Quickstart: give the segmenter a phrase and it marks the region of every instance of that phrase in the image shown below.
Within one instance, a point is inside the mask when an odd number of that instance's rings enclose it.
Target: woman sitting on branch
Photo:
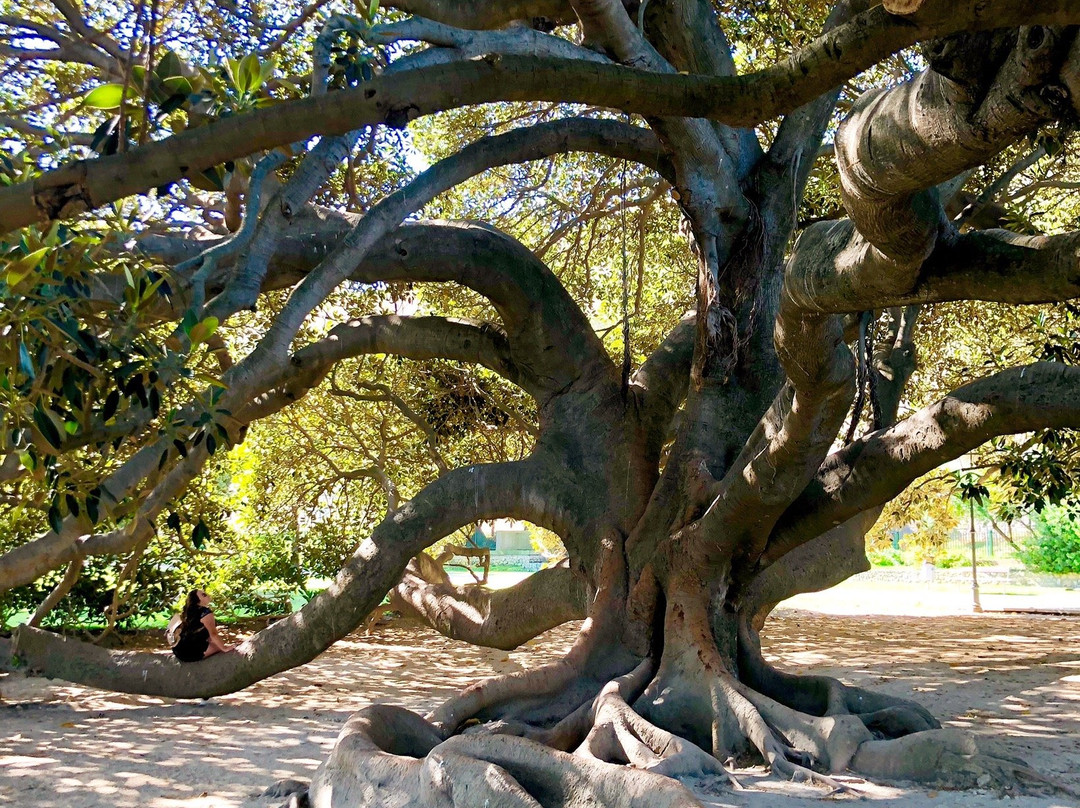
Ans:
[[[189,592],[184,606],[178,639],[172,648],[174,655],[182,662],[195,662],[215,654],[234,650],[235,646],[225,645],[217,633],[215,616],[209,606],[212,600],[205,591],[196,588]]]

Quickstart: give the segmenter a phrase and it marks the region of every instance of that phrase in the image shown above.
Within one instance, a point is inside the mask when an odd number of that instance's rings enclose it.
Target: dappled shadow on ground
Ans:
[[[267,807],[281,802],[258,797],[267,784],[285,777],[309,778],[350,713],[371,702],[395,703],[423,711],[482,676],[533,667],[566,651],[573,639],[577,624],[561,627],[513,652],[474,648],[450,641],[416,624],[395,621],[368,636],[352,635],[309,665],[271,678],[243,692],[202,703],[124,696],[37,679],[0,675],[0,801],[46,808],[179,808]],[[835,674],[845,681],[920,700],[948,725],[968,727],[980,735],[1007,735],[1011,752],[1027,759],[1040,770],[1080,787],[1080,619],[1035,616],[923,617],[847,617],[781,609],[766,627],[765,652],[788,671]],[[890,805],[917,806],[939,804],[980,807],[999,804],[993,794],[950,795],[946,803],[919,789],[876,787],[868,793]],[[713,805],[794,808],[804,800],[761,793],[727,793],[713,797]],[[1024,806],[1068,806],[1059,799],[1025,801]]]

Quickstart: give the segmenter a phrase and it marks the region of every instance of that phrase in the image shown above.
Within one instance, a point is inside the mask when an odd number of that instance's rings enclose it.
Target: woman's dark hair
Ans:
[[[188,593],[182,613],[182,624],[183,630],[198,630],[201,624],[200,589],[195,588]]]

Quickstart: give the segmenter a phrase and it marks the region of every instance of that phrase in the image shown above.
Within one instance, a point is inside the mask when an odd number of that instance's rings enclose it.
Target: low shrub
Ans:
[[[867,552],[867,558],[873,566],[889,567],[898,566],[903,566],[905,562],[901,551],[890,547],[882,550],[871,550]]]
[[[1080,530],[1072,513],[1065,508],[1053,507],[1046,509],[1035,522],[1035,532],[1022,548],[1018,556],[1028,569],[1039,572],[1058,574],[1080,573]]]
[[[971,565],[971,560],[969,555],[954,553],[946,553],[936,557],[935,562],[935,566],[946,569]]]

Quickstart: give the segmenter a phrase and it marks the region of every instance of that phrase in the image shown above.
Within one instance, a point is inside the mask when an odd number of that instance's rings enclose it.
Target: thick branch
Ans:
[[[266,369],[267,364],[284,357],[290,343],[311,311],[354,271],[378,243],[412,213],[421,208],[440,194],[491,167],[536,159],[579,149],[589,150],[596,141],[597,130],[586,122],[570,119],[516,130],[479,140],[434,165],[406,186],[380,201],[345,236],[331,253],[296,287],[264,336],[253,351],[227,374],[224,380],[229,386],[224,398],[225,406],[244,400]],[[228,286],[219,298],[221,308],[226,313],[233,310]],[[576,335],[578,340],[596,340],[590,328]],[[575,366],[573,371],[584,372],[589,367]]]
[[[655,440],[664,441],[671,421],[686,396],[696,333],[696,315],[687,314],[631,377],[631,388],[639,397],[639,417]]]
[[[403,21],[374,27],[364,37],[369,45],[387,45],[402,41],[420,41],[435,46],[410,53],[390,63],[383,75],[494,54],[539,57],[553,57],[607,63],[611,61],[602,54],[557,36],[520,26],[488,31],[464,30],[420,17],[412,17]]]
[[[951,231],[934,187],[982,163],[1014,141],[1067,111],[1059,96],[1046,90],[1059,80],[1061,66],[1072,41],[1072,32],[1036,27],[994,35],[1007,50],[1004,64],[995,64],[998,49],[983,36],[965,34],[936,44],[931,51],[931,68],[901,86],[864,93],[840,128],[834,141],[844,203],[859,233],[883,256],[898,263],[894,275],[915,269],[932,251],[940,234]],[[942,61],[949,75],[934,69]],[[961,69],[953,64],[958,60],[969,62]]]
[[[505,335],[491,325],[439,317],[404,317],[393,314],[360,318],[335,327],[327,337],[296,352],[279,379],[274,377],[274,388],[288,383],[298,369],[305,375],[322,377],[330,367],[343,359],[368,354],[388,354],[419,360],[439,358],[483,365],[519,385],[523,382],[522,374],[511,359]]]
[[[685,530],[680,540],[687,543],[689,556],[698,561],[709,558],[730,559],[732,555],[753,561],[763,550],[776,521],[813,476],[834,441],[854,393],[854,369],[851,354],[844,342],[839,318],[782,310],[776,325],[777,354],[789,379],[720,483],[716,498],[699,521]]]
[[[736,597],[739,610],[752,619],[754,628],[760,630],[768,615],[777,603],[804,592],[825,590],[842,582],[853,575],[866,571],[870,566],[865,554],[865,535],[873,527],[881,508],[871,508],[790,551],[753,577]]]
[[[586,317],[549,269],[518,241],[486,225],[465,222],[408,222],[378,243],[349,275],[351,280],[367,283],[383,281],[457,282],[487,297],[499,311],[509,340],[510,355],[518,370],[508,375],[505,359],[501,368],[482,362],[535,393],[564,389],[583,368],[611,364]],[[333,212],[312,208],[294,218],[294,222],[280,238],[262,291],[291,287],[313,269],[358,220]],[[170,263],[182,261],[196,248],[181,239],[147,239],[146,249]],[[219,289],[225,278],[209,279],[210,290]],[[182,288],[174,297],[183,299]]]
[[[416,15],[432,19],[455,27],[478,30],[499,28],[516,21],[530,21],[541,18],[552,23],[568,23],[574,21],[574,15],[569,3],[561,0],[393,0],[385,5]]]

